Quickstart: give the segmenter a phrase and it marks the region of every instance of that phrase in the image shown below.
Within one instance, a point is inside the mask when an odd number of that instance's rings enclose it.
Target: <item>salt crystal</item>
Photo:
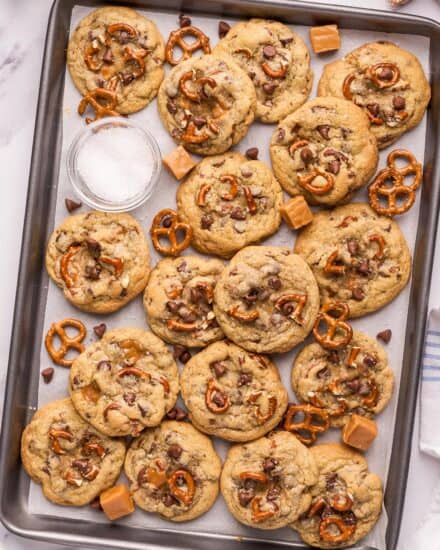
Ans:
[[[102,200],[116,203],[124,202],[141,194],[152,179],[155,160],[150,145],[141,131],[131,127],[108,127],[92,134],[79,150],[77,160],[77,168],[81,178],[93,194]]]

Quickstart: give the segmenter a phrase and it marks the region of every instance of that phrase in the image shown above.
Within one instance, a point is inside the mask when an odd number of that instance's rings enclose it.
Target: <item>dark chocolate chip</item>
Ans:
[[[266,458],[263,463],[263,471],[267,473],[272,471],[273,470],[274,470],[278,463],[276,459],[270,458]]]
[[[276,276],[273,276],[268,279],[268,285],[271,289],[275,290],[279,290],[281,288],[282,284],[281,280],[280,278]]]
[[[364,275],[368,275],[370,273],[369,262],[369,261],[365,259],[359,264],[357,268],[358,272]]]
[[[324,139],[328,140],[329,138],[330,125],[318,125],[316,129],[323,138]]]
[[[275,83],[270,83],[268,82],[263,84],[263,89],[266,94],[271,95],[273,94],[277,86]]]
[[[367,104],[367,108],[370,113],[375,117],[376,117],[379,115],[380,109],[380,105],[377,103],[373,103],[371,104]]]
[[[120,77],[121,75],[123,85],[127,85],[131,83],[135,78],[133,74],[134,73],[120,73]]]
[[[220,21],[218,25],[218,34],[220,38],[223,38],[229,31],[231,27],[230,26],[227,22],[223,21]]]
[[[92,257],[97,259],[100,256],[101,252],[101,246],[98,241],[97,241],[93,239],[86,239],[87,250]]]
[[[267,45],[263,47],[263,56],[268,59],[272,59],[276,54],[276,49],[274,46],[270,45]]]
[[[226,403],[226,396],[220,391],[215,391],[212,396],[212,400],[219,408],[223,407]]]
[[[238,497],[240,505],[243,507],[247,507],[248,504],[253,500],[254,496],[254,491],[248,490],[240,490],[238,493]]]
[[[165,493],[162,497],[162,502],[165,506],[170,507],[174,505],[178,504],[178,500],[172,495],[169,493]]]
[[[107,327],[105,323],[101,323],[98,325],[93,327],[93,330],[95,334],[98,338],[102,338],[106,331]]]
[[[97,369],[100,370],[106,370],[110,371],[112,367],[111,362],[107,360],[101,360],[97,365]]]
[[[130,406],[131,406],[135,403],[136,399],[136,394],[132,392],[128,392],[123,394],[123,398],[126,403]]]
[[[216,361],[210,365],[213,370],[216,377],[217,378],[219,378],[225,374],[227,369],[226,368],[223,363],[219,362],[221,361]]]
[[[137,403],[138,410],[140,411],[142,417],[145,417],[148,412],[148,408],[144,406],[139,403]]]
[[[204,229],[209,229],[214,222],[214,221],[213,217],[209,214],[204,214],[201,219],[201,228]]]
[[[112,53],[111,48],[107,48],[102,59],[105,63],[112,64],[114,60]]]
[[[392,79],[394,75],[393,71],[388,67],[383,67],[376,71],[376,73],[377,77],[381,80],[386,81],[388,81]]]
[[[391,339],[392,335],[392,331],[389,329],[387,329],[380,332],[376,335],[376,338],[381,340],[385,343],[389,343]]]
[[[402,110],[405,108],[406,104],[405,98],[401,96],[395,96],[393,99],[393,106],[395,110]]]
[[[251,305],[257,301],[260,293],[260,289],[255,287],[250,289],[248,293],[244,296],[243,295],[243,300],[249,305]]]
[[[280,41],[283,46],[285,46],[289,44],[293,41],[293,37],[289,37],[285,38],[280,38]]]
[[[266,497],[267,501],[272,502],[276,500],[280,497],[280,494],[281,492],[279,487],[273,487],[267,492]]]
[[[246,212],[240,207],[234,207],[231,212],[230,216],[232,219],[239,220],[245,220],[246,218]]]
[[[284,129],[282,128],[278,128],[277,133],[277,140],[278,142],[282,142],[285,138],[286,133]]]
[[[182,28],[191,26],[191,19],[189,16],[182,14],[180,14],[179,17],[179,26]]]
[[[368,354],[364,356],[363,363],[366,367],[370,368],[373,368],[377,363],[377,359],[373,356]]]
[[[187,270],[187,262],[185,261],[183,261],[177,266],[177,270],[180,274],[182,272],[186,272]]]
[[[167,451],[167,455],[171,458],[178,460],[182,454],[183,450],[181,446],[175,443],[170,445]]]
[[[335,175],[336,175],[339,173],[340,169],[340,163],[337,159],[333,160],[327,164],[327,171]]]
[[[82,206],[82,202],[75,201],[71,199],[67,198],[65,200],[65,205],[68,212],[72,212]]]
[[[314,156],[314,155],[311,149],[307,147],[305,147],[301,149],[300,153],[300,157],[304,164],[308,164],[313,160]]]
[[[176,114],[178,109],[176,104],[173,102],[169,100],[166,105],[167,109],[170,114]]]
[[[338,354],[336,350],[332,350],[328,353],[327,357],[329,361],[333,364],[338,364],[339,362],[339,358]]]
[[[246,150],[245,155],[249,160],[257,160],[259,151],[258,148],[254,147],[253,147]]]
[[[364,396],[369,395],[371,391],[371,388],[370,383],[368,380],[364,379],[360,381],[360,384],[358,390],[359,395]]]
[[[183,420],[187,418],[187,412],[182,409],[177,407],[173,407],[167,414],[166,417],[169,419],[173,419],[177,421],[179,421]]]
[[[354,287],[352,290],[352,298],[358,301],[362,301],[364,299],[365,295],[365,294],[362,288],[360,287]]]
[[[41,372],[41,375],[45,383],[48,384],[52,381],[54,373],[54,368],[50,367],[48,367]]]
[[[351,255],[355,255],[358,253],[359,247],[358,242],[357,240],[352,238],[347,241],[347,248],[349,252]]]
[[[336,486],[337,481],[338,479],[338,475],[335,473],[331,474],[329,474],[326,479],[326,488],[328,491],[332,491]]]
[[[85,474],[90,469],[90,465],[88,460],[86,459],[77,459],[72,461],[72,467],[78,470],[81,474]]]
[[[252,383],[252,374],[248,373],[241,373],[238,379],[237,386],[240,387],[244,385],[248,385]]]
[[[96,264],[92,266],[88,265],[85,266],[85,274],[86,278],[93,280],[98,280],[100,276],[101,270],[100,264]]]
[[[206,118],[199,116],[194,116],[192,119],[192,120],[194,124],[197,128],[201,128],[205,125],[207,121]]]
[[[357,393],[359,389],[360,385],[360,382],[358,378],[354,378],[356,379],[350,380],[345,382],[345,386],[353,393]]]
[[[175,313],[178,311],[182,304],[182,302],[176,301],[174,300],[170,300],[166,302],[166,308],[169,312],[174,313]]]
[[[326,378],[330,375],[330,370],[326,367],[322,367],[316,374],[317,378],[321,379]]]

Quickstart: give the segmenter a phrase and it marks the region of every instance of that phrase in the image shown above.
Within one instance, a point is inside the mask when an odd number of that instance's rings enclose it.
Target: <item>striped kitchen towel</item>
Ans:
[[[440,309],[432,309],[429,315],[423,359],[423,365],[421,391],[420,442],[420,448],[423,452],[440,459],[440,431],[439,427],[440,409]]]

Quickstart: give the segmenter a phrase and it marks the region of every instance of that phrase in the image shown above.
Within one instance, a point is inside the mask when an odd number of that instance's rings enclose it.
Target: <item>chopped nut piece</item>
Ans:
[[[378,434],[378,429],[375,421],[359,415],[353,414],[348,422],[344,427],[342,431],[342,438],[345,443],[357,449],[365,451],[368,449]]]
[[[280,209],[280,212],[283,219],[291,229],[298,229],[310,223],[313,219],[313,214],[303,196],[297,196],[292,198],[283,204]]]
[[[176,179],[180,180],[197,164],[193,159],[183,147],[179,145],[175,150],[171,152],[163,158],[163,163],[168,169]]]
[[[337,25],[324,25],[326,26],[312,27],[310,30],[310,36],[312,47],[315,53],[322,53],[337,50],[339,49],[341,44],[340,37]]]
[[[134,511],[134,504],[128,488],[123,484],[119,484],[105,491],[100,494],[100,504],[105,514],[110,520],[114,520],[130,514]]]

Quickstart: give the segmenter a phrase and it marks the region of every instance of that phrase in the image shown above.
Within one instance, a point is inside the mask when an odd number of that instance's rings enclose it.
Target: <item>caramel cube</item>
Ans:
[[[118,484],[105,491],[100,494],[100,503],[102,508],[108,519],[113,520],[123,517],[130,514],[134,511],[134,503],[127,487],[123,484]]]
[[[188,153],[183,146],[179,146],[163,158],[163,163],[176,179],[181,180],[197,163],[193,159]]]
[[[378,429],[375,421],[359,415],[353,414],[348,422],[344,427],[342,431],[342,438],[345,443],[357,449],[365,451],[368,449],[378,434]]]
[[[324,25],[326,26],[312,27],[310,30],[310,37],[313,50],[316,54],[332,51],[338,50],[341,44],[339,32],[337,25]]]
[[[310,223],[313,219],[313,214],[302,194],[290,199],[281,206],[280,213],[283,219],[291,229],[298,229]]]

